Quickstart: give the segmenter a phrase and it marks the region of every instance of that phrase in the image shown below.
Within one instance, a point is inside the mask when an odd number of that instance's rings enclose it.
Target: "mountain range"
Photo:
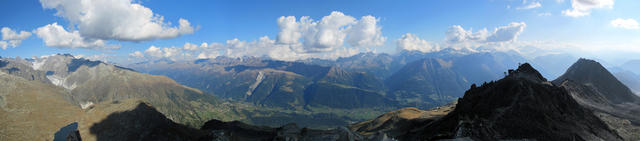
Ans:
[[[638,95],[640,95],[640,75],[634,73],[629,71],[620,71],[622,72],[618,72],[614,73],[614,76],[624,84],[629,87],[632,91]]]
[[[620,67],[626,70],[632,71],[632,72],[636,74],[640,74],[640,60],[632,60],[628,61],[621,65]]]
[[[248,57],[242,58],[230,58],[222,57],[192,61],[161,60],[134,64],[131,69],[98,61],[93,61],[62,54],[28,59],[0,57],[0,126],[0,140],[59,140],[64,139],[103,140],[390,140],[438,140],[442,139],[475,140],[639,140],[640,133],[640,98],[626,85],[631,78],[612,73],[595,60],[579,59],[554,81],[549,81],[537,70],[523,58],[510,53],[456,52],[446,50],[438,53],[405,52],[401,55],[363,54],[336,60],[323,60],[315,59],[290,62]]]
[[[497,79],[504,75],[504,70],[527,60],[517,55],[499,52],[476,52],[453,50],[449,49],[433,53],[411,52],[404,52],[398,55],[363,53],[349,57],[330,60],[311,59],[291,62],[277,61],[261,58],[250,57],[238,58],[219,57],[214,59],[204,59],[193,61],[184,61],[160,60],[137,63],[127,66],[137,71],[157,75],[165,75],[182,84],[208,92],[220,97],[240,101],[253,103],[257,105],[281,107],[291,109],[299,109],[319,107],[346,109],[369,107],[397,107],[416,106],[422,108],[429,108],[448,103],[459,97],[469,85]],[[362,103],[359,99],[370,99]],[[423,85],[430,89],[421,89]]]

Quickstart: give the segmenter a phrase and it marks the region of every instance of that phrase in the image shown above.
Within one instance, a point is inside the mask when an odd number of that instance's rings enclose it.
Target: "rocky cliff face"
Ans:
[[[567,91],[548,82],[534,69],[530,65],[525,63],[516,70],[510,71],[509,75],[500,80],[484,84],[479,87],[472,86],[459,101],[454,111],[438,120],[424,123],[399,138],[409,140],[461,139],[486,140],[516,139],[555,140],[619,140],[623,139],[604,122],[597,117],[588,109],[583,107],[571,97]]]

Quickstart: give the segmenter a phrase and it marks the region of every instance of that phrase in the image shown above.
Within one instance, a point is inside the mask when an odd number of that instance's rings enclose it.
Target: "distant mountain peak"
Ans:
[[[633,94],[629,88],[623,84],[612,74],[604,67],[598,62],[593,60],[581,58],[576,62],[561,76],[552,82],[558,85],[564,81],[571,80],[579,84],[591,86],[602,92],[605,97],[609,100],[614,103],[619,103],[630,102],[638,100],[639,98]]]
[[[604,69],[604,67],[598,62],[594,60],[584,58],[580,58],[575,64],[574,62],[574,66],[581,67],[586,67],[594,69]]]

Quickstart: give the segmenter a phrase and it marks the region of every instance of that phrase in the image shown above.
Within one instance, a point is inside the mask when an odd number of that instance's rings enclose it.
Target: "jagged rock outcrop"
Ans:
[[[494,82],[490,82],[478,87],[471,87],[459,101],[454,111],[438,120],[421,124],[422,126],[409,131],[406,135],[400,137],[400,139],[407,140],[465,139],[482,140],[520,140],[524,139],[547,140],[619,140],[623,139],[604,122],[594,115],[592,111],[579,105],[564,88],[555,86],[549,82],[527,63],[524,63],[516,70],[510,71],[509,75],[502,79]]]
[[[79,131],[75,130],[77,131],[74,131],[67,135],[66,140],[69,141],[82,141],[81,137],[79,133]]]

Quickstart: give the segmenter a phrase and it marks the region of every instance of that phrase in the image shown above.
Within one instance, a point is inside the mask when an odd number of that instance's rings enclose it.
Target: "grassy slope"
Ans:
[[[63,99],[65,93],[63,89],[36,81],[28,81],[22,78],[6,74],[0,72],[0,140],[51,140],[54,133],[62,127],[75,121],[78,115],[82,112],[79,106],[73,105]]]
[[[194,127],[198,127],[205,122],[213,118],[220,119],[224,119],[222,113],[227,113],[229,108],[220,105],[221,101],[213,96],[202,92],[199,90],[184,86],[177,83],[173,80],[164,76],[149,75],[100,64],[99,66],[89,68],[85,66],[81,66],[78,70],[70,75],[67,79],[80,82],[82,83],[71,92],[78,103],[89,101],[96,103],[107,101],[113,101],[129,99],[141,99],[146,101],[155,106],[158,110],[169,118],[179,123],[186,124]]]
[[[405,108],[382,114],[379,116],[373,119],[353,124],[348,127],[353,131],[359,132],[364,135],[369,135],[374,134],[378,132],[382,132],[387,134],[393,137],[403,134],[408,131],[415,126],[414,123],[417,123],[430,120],[436,120],[446,115],[455,109],[457,102],[454,102],[443,106],[427,110],[421,110],[417,108],[413,107]]]

